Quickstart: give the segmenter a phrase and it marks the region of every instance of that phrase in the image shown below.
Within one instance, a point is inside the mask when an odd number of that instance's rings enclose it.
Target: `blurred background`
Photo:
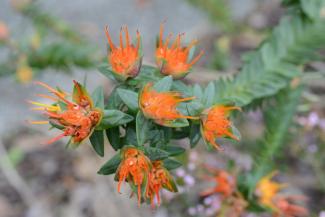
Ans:
[[[225,167],[230,158],[239,169],[248,170],[252,167],[252,156],[257,138],[262,137],[264,124],[261,111],[255,110],[239,117],[237,121],[244,141],[237,145],[225,144],[226,150],[223,154],[208,153],[203,146],[199,146],[184,157],[185,166],[173,172],[180,186],[180,193],[173,195],[164,192],[163,197],[164,204],[158,209],[154,210],[147,206],[137,207],[136,200],[130,200],[128,191],[124,190],[123,194],[119,195],[112,177],[100,176],[95,173],[114,151],[108,148],[108,155],[102,159],[95,155],[90,145],[84,144],[76,150],[66,150],[63,143],[46,146],[40,144],[55,134],[46,127],[29,125],[26,120],[39,118],[38,114],[30,110],[26,100],[36,98],[35,94],[42,92],[41,88],[35,86],[31,81],[39,80],[54,86],[58,85],[65,90],[70,91],[73,79],[87,82],[88,89],[92,90],[99,85],[103,85],[107,94],[112,90],[112,83],[97,71],[96,65],[106,57],[106,39],[104,33],[104,25],[109,25],[112,38],[116,42],[121,25],[127,24],[132,37],[139,30],[142,37],[145,64],[154,64],[154,49],[160,23],[166,20],[165,31],[176,34],[186,32],[185,40],[199,39],[199,48],[204,50],[205,54],[188,78],[188,82],[198,82],[203,84],[222,75],[236,73],[241,65],[241,55],[247,51],[255,49],[269,34],[272,27],[276,25],[285,11],[281,6],[280,0],[94,0],[90,1],[82,0],[67,1],[59,0],[36,1],[28,0],[1,0],[0,5],[0,163],[0,217],[100,217],[104,216],[121,217],[154,216],[158,217],[173,216],[214,216],[219,205],[218,200],[210,201],[200,201],[199,192],[210,183],[204,183],[200,174],[200,165],[206,162],[219,167]],[[282,178],[309,197],[308,205],[314,216],[325,217],[325,77],[325,63],[318,61],[310,64],[311,69],[320,73],[312,73],[306,80],[307,88],[304,92],[293,125],[290,129],[296,136],[289,141],[293,144],[280,154],[279,167],[285,172]],[[262,216],[248,213],[244,216]]]

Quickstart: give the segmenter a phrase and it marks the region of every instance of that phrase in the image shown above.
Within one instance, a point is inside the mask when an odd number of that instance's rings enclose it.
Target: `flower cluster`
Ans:
[[[84,87],[78,82],[74,81],[74,89],[72,97],[72,101],[66,99],[68,94],[63,91],[59,89],[55,89],[42,82],[35,82],[45,88],[55,96],[40,94],[37,96],[51,100],[53,104],[45,104],[40,102],[32,101],[28,101],[33,105],[38,106],[31,109],[43,111],[48,120],[42,121],[30,121],[30,123],[35,124],[46,124],[50,123],[54,127],[59,129],[63,132],[54,138],[48,141],[47,144],[52,143],[66,136],[71,136],[70,142],[75,145],[79,144],[91,135],[91,134],[95,128],[99,123],[102,117],[102,112],[99,108],[94,108],[93,102]]]
[[[214,176],[209,176],[205,178],[208,181],[215,183],[215,187],[207,189],[201,193],[204,202],[209,201],[207,204],[212,204],[219,203],[217,209],[213,209],[215,213],[226,216],[240,217],[246,211],[251,211],[252,202],[255,207],[259,207],[260,211],[264,210],[266,211],[271,210],[274,217],[287,217],[308,216],[308,210],[300,203],[305,201],[306,197],[302,195],[295,195],[286,193],[282,191],[289,185],[285,184],[282,184],[272,180],[276,173],[275,171],[261,178],[256,185],[255,194],[256,198],[256,202],[251,201],[251,197],[245,197],[242,192],[239,191],[239,187],[248,183],[238,184],[235,176],[226,171],[209,166],[203,166]]]
[[[158,124],[165,126],[171,126],[171,123],[177,119],[183,119],[181,118],[190,119],[197,119],[196,117],[186,116],[177,111],[176,108],[179,103],[189,101],[195,98],[194,97],[182,98],[180,92],[164,92],[160,93],[152,88],[152,83],[147,83],[143,89],[140,94],[139,102],[139,106],[146,117],[154,120]]]
[[[108,55],[108,59],[111,65],[112,69],[115,74],[120,80],[124,80],[130,77],[135,77],[138,73],[140,69],[141,65],[141,60],[140,41],[141,39],[140,34],[137,30],[136,36],[137,40],[136,45],[131,44],[129,36],[128,28],[126,26],[122,28],[121,27],[119,39],[120,41],[120,46],[116,47],[111,38],[109,34],[108,27],[106,27],[106,35],[108,42],[110,50],[110,55]],[[123,30],[125,33],[125,46],[123,43]]]
[[[231,131],[232,124],[231,123],[227,118],[228,115],[231,110],[240,110],[240,108],[238,107],[226,106],[221,105],[217,105],[208,109],[203,113],[202,124],[203,137],[206,141],[209,144],[218,149],[220,149],[220,146],[215,142],[215,138],[222,137],[229,137],[235,140],[239,140]]]
[[[89,142],[99,156],[104,157],[105,145],[106,140],[115,152],[99,170],[98,175],[115,175],[117,190],[121,194],[122,185],[128,184],[140,207],[144,201],[152,206],[160,205],[162,200],[161,192],[164,188],[170,194],[178,191],[176,183],[180,184],[180,192],[191,191],[196,182],[195,178],[181,167],[188,158],[184,154],[187,148],[193,148],[202,141],[210,149],[224,151],[221,140],[228,139],[238,142],[241,137],[231,118],[233,114],[250,105],[258,99],[278,93],[269,110],[280,107],[279,112],[274,115],[263,111],[267,128],[265,145],[271,145],[261,155],[263,164],[253,167],[250,172],[248,166],[244,171],[232,165],[238,161],[232,158],[228,165],[228,170],[206,166],[201,171],[210,173],[205,179],[212,182],[214,186],[198,193],[198,203],[187,211],[191,215],[214,215],[232,217],[239,217],[252,210],[271,212],[274,217],[284,217],[307,216],[309,211],[301,204],[306,198],[302,195],[284,194],[287,186],[273,180],[275,172],[261,178],[261,173],[269,168],[267,164],[280,146],[285,134],[284,132],[274,133],[273,128],[283,129],[288,128],[290,117],[278,116],[289,113],[292,117],[300,93],[297,84],[299,79],[292,79],[295,75],[284,70],[266,70],[274,73],[278,71],[285,75],[280,86],[273,84],[264,87],[272,77],[267,76],[258,84],[253,86],[260,77],[251,82],[250,78],[255,74],[249,71],[256,66],[264,67],[280,61],[268,62],[268,55],[275,56],[270,43],[248,59],[250,63],[243,67],[243,75],[227,80],[211,81],[206,85],[193,84],[184,78],[191,72],[192,67],[203,57],[204,51],[194,52],[199,41],[193,40],[187,44],[183,43],[185,33],[164,36],[164,22],[160,27],[154,51],[155,64],[151,65],[142,64],[143,55],[142,48],[142,35],[137,30],[133,41],[127,26],[121,28],[118,35],[119,43],[114,43],[111,29],[105,28],[107,43],[107,56],[98,68],[103,75],[115,82],[110,92],[104,92],[104,88],[98,86],[90,95],[83,85],[74,81],[72,94],[68,93],[59,88],[53,88],[43,82],[35,82],[49,91],[52,95],[38,94],[44,100],[52,102],[48,104],[36,101],[28,101],[34,106],[33,110],[42,111],[46,119],[41,121],[29,121],[33,124],[47,124],[61,131],[59,135],[49,140],[47,144],[53,143],[65,137],[69,138],[69,145],[77,146],[83,142]],[[24,83],[32,79],[33,71],[27,63],[27,56],[23,56],[18,63],[17,78]],[[311,128],[317,126],[322,127],[322,122],[316,114],[311,114],[307,121],[302,118],[298,119],[301,124]],[[7,43],[9,33],[5,25],[0,22],[0,43]],[[30,48],[37,49],[40,45],[40,37],[34,37]],[[190,161],[187,168],[192,173],[197,165]],[[286,107],[286,98],[296,102]],[[178,168],[175,182],[171,171]],[[292,78],[291,87],[284,86]]]
[[[269,208],[273,211],[275,217],[279,217],[282,216],[287,217],[304,216],[308,216],[308,210],[300,205],[299,206],[299,202],[307,199],[301,195],[294,195],[282,193],[282,190],[287,187],[287,184],[282,184],[272,180],[272,179],[276,174],[276,172],[272,172],[261,179],[258,183],[256,187],[256,194],[259,198],[260,204]]]
[[[138,204],[140,205],[142,198],[151,200],[150,201],[153,207],[154,205],[154,198],[156,195],[158,206],[160,203],[160,190],[164,188],[172,192],[178,192],[172,177],[161,161],[152,161],[140,150],[134,147],[126,147],[121,151],[122,159],[117,170],[116,174],[118,182],[118,192],[120,192],[121,185],[123,181],[127,181],[131,186],[135,186],[137,190]],[[144,193],[141,192],[144,190]]]
[[[206,190],[201,192],[201,196],[206,199],[211,198],[214,200],[218,200],[221,204],[217,212],[222,210],[224,216],[228,216],[237,217],[241,216],[245,210],[248,204],[247,202],[237,188],[237,182],[235,176],[231,174],[224,170],[205,165],[205,167],[213,176],[206,177],[206,180],[211,181],[215,183],[215,187]],[[218,198],[211,197],[216,195]]]
[[[197,40],[193,40],[187,47],[181,47],[181,37],[184,35],[179,33],[175,40],[169,48],[169,43],[172,36],[170,33],[164,43],[163,38],[163,31],[164,27],[161,23],[159,36],[156,49],[156,60],[157,64],[161,71],[165,75],[171,75],[176,79],[184,77],[189,71],[192,66],[200,59],[203,54],[203,50],[192,60],[190,60],[190,52],[193,47],[197,44]]]
[[[171,140],[175,139],[190,138],[192,146],[196,145],[201,138],[208,144],[220,149],[215,140],[225,137],[237,140],[240,139],[232,133],[234,128],[228,116],[232,110],[241,110],[237,107],[217,104],[209,91],[198,90],[186,84],[180,79],[187,75],[192,67],[203,55],[202,50],[194,59],[192,56],[197,40],[192,41],[187,47],[180,44],[183,34],[179,34],[173,43],[169,44],[172,35],[163,40],[163,25],[161,25],[155,54],[157,67],[142,65],[141,37],[139,31],[136,32],[136,41],[132,43],[127,26],[121,28],[119,36],[119,46],[113,43],[108,27],[105,30],[108,46],[107,63],[102,64],[99,69],[106,76],[114,81],[119,83],[107,97],[102,88],[97,88],[90,96],[85,88],[75,80],[72,94],[67,93],[59,88],[55,89],[42,82],[36,82],[48,90],[52,95],[39,94],[39,96],[47,100],[51,100],[51,104],[33,101],[29,102],[36,106],[35,110],[43,111],[47,119],[43,121],[30,121],[34,124],[49,124],[63,132],[46,143],[52,143],[64,137],[70,137],[69,144],[77,145],[89,138],[91,144],[98,155],[104,156],[104,137],[106,136],[113,149],[117,151],[116,155],[106,162],[97,173],[105,175],[115,174],[115,179],[118,183],[117,188],[119,193],[124,182],[128,183],[133,193],[137,195],[138,205],[145,201],[153,205],[161,203],[160,190],[165,189],[171,192],[177,192],[177,188],[170,171],[183,165],[174,158],[186,151],[183,147],[172,145]],[[217,192],[224,197],[227,198],[234,194],[235,182],[226,172],[219,171],[215,179],[222,184],[213,189],[213,193]],[[204,92],[201,97],[199,92]]]

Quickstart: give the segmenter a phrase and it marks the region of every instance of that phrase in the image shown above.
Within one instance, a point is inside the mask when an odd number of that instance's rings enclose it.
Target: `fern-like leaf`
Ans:
[[[303,89],[302,85],[294,88],[287,88],[279,92],[274,98],[274,100],[269,100],[265,107],[264,112],[264,117],[266,128],[265,132],[264,139],[259,150],[258,156],[255,160],[255,165],[254,170],[251,174],[247,183],[249,183],[250,195],[251,195],[255,187],[256,182],[264,175],[270,171],[273,165],[274,161],[274,157],[279,150],[284,148],[287,140],[288,130],[292,122],[293,117],[296,111],[296,109]]]
[[[300,68],[301,65],[313,59],[317,59],[316,51],[325,46],[325,39],[324,35],[325,29],[325,23],[323,20],[311,21],[298,16],[288,17],[283,18],[279,26],[275,28],[271,36],[261,46],[258,50],[246,56],[244,65],[240,73],[231,80],[215,80],[216,94],[214,102],[217,103],[227,100],[231,101],[240,106],[245,106],[249,104],[254,100],[274,95],[279,91],[287,86],[291,79],[297,76],[301,73]]]

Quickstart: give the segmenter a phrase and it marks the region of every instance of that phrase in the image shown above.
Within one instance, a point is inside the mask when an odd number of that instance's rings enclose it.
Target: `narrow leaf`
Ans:
[[[159,92],[163,92],[170,91],[173,81],[172,76],[167,76],[165,77],[154,84],[153,88],[157,91]]]
[[[118,88],[117,91],[119,95],[122,100],[127,106],[129,108],[133,111],[139,110],[138,109],[138,94],[136,92],[129,90]]]
[[[163,161],[164,167],[168,170],[172,170],[177,168],[183,165],[182,164],[182,163],[176,160],[169,158],[164,160]]]
[[[117,126],[125,124],[131,122],[133,119],[133,117],[118,110],[104,110],[104,114],[102,119],[97,129],[106,129]]]
[[[92,145],[92,146],[98,155],[102,157],[104,156],[104,132],[101,130],[94,130],[94,131],[89,138]]]
[[[99,109],[104,109],[104,94],[103,87],[100,86],[95,89],[95,90],[92,94],[92,98],[94,105],[94,107],[101,108]]]
[[[106,135],[108,139],[109,142],[115,151],[117,151],[117,150],[122,148],[122,145],[120,135],[119,127],[114,127],[106,130]]]
[[[141,111],[139,111],[136,117],[136,132],[138,145],[142,145],[145,144],[149,137],[149,131],[151,126],[151,122],[149,119],[145,118]]]
[[[121,161],[120,153],[118,153],[114,156],[108,161],[103,165],[97,173],[103,175],[109,175],[115,173]]]

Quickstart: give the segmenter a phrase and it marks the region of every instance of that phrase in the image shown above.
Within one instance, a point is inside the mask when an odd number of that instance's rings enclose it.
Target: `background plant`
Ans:
[[[107,96],[106,87],[104,92],[100,87],[95,90],[91,98],[103,113],[103,123],[97,126],[91,136],[92,144],[98,154],[103,156],[106,136],[115,148],[130,146],[139,148],[139,140],[146,148],[141,150],[146,156],[150,155],[144,149],[151,148],[166,152],[165,143],[178,148],[189,149],[189,143],[199,151],[199,156],[204,156],[204,163],[208,163],[215,158],[221,158],[225,161],[216,163],[217,167],[225,169],[238,180],[237,189],[248,203],[247,211],[254,212],[266,212],[271,211],[261,205],[256,191],[256,184],[267,174],[276,169],[281,171],[280,180],[296,176],[290,172],[292,167],[305,161],[305,157],[309,158],[312,168],[316,171],[322,171],[322,160],[315,156],[321,156],[321,148],[319,153],[314,154],[315,144],[322,141],[321,119],[316,121],[315,114],[321,114],[317,111],[310,114],[306,113],[314,106],[318,96],[313,94],[315,90],[320,91],[319,86],[310,83],[316,80],[320,83],[323,78],[317,66],[322,59],[322,47],[323,41],[321,37],[323,19],[313,15],[321,11],[321,5],[308,6],[300,1],[287,1],[283,3],[287,8],[285,18],[272,30],[263,30],[263,38],[268,35],[267,39],[260,45],[256,52],[244,56],[244,65],[238,74],[227,76],[217,81],[211,82],[207,85],[189,85],[191,77],[179,81],[160,75],[159,70],[154,67],[143,65],[138,75],[123,82],[112,71],[111,65],[106,63],[98,66],[104,74],[118,84],[111,95]],[[236,115],[237,119],[236,124],[242,130],[246,128],[239,125],[241,118],[246,118],[246,114],[251,115],[251,110],[258,114],[262,112],[266,128],[260,138],[249,141],[244,132],[241,145],[227,144],[227,140],[217,141],[227,150],[222,153],[214,153],[210,155],[203,151],[204,146],[194,146],[200,143],[200,122],[192,119],[188,120],[190,126],[179,127],[175,129],[167,130],[148,117],[139,117],[144,124],[137,128],[137,113],[140,109],[138,103],[139,92],[147,82],[160,83],[170,86],[170,90],[181,92],[184,98],[197,97],[178,106],[178,111],[186,116],[197,117],[209,107],[218,104],[230,106],[242,106],[244,111]],[[192,177],[187,172],[193,172],[193,162],[187,158],[187,151],[175,156],[161,157],[162,161],[177,160],[187,171],[184,175],[180,169],[171,171],[180,190],[180,194],[184,199],[192,202],[183,204],[182,213],[187,213],[187,208],[193,208],[191,203],[196,203],[195,210],[201,210],[203,201],[211,199],[199,197],[199,193],[182,195],[184,185],[190,185],[190,192],[200,184],[194,185],[196,176]],[[236,158],[228,155],[233,152],[239,150],[243,155],[250,155],[254,158],[253,168],[239,166]],[[228,49],[235,43],[236,37],[230,32],[218,40],[218,46],[227,45]],[[315,134],[316,141],[306,142],[303,135],[306,130]],[[200,177],[201,172],[207,176],[208,171],[202,170],[202,165],[196,165]],[[179,194],[175,194],[176,198],[171,204],[179,204]],[[322,183],[322,176],[318,172],[317,177],[320,184]],[[236,129],[232,127],[232,133],[239,137]],[[231,59],[227,64],[235,68]],[[223,209],[218,215],[226,215]],[[183,119],[179,124],[186,125]],[[234,33],[244,30],[235,29]],[[154,147],[150,147],[150,143],[155,143]],[[310,207],[313,207],[312,202],[308,202]],[[21,160],[18,156],[18,167]],[[317,192],[320,187],[314,186]],[[313,12],[305,12],[313,8]],[[189,139],[173,139],[189,137]],[[158,142],[153,137],[160,138]],[[228,207],[226,202],[222,207]],[[145,133],[141,136],[142,128]],[[117,122],[121,126],[114,126]],[[301,125],[306,128],[301,130]],[[112,154],[111,151],[104,154]],[[216,193],[216,198],[220,195]],[[248,123],[247,118],[244,122]]]

